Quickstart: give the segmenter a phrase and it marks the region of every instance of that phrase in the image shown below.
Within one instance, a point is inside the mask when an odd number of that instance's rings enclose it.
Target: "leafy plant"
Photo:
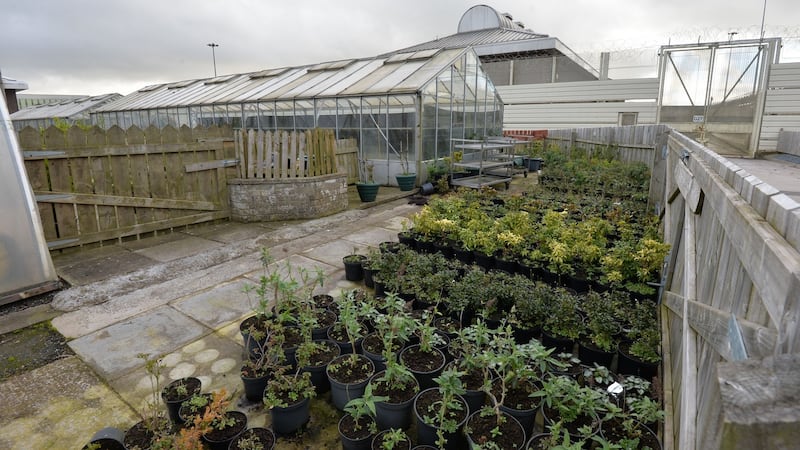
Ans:
[[[377,426],[374,420],[376,413],[375,403],[389,400],[387,396],[379,396],[373,395],[372,385],[368,384],[365,388],[364,394],[360,397],[353,398],[348,401],[344,408],[344,412],[350,416],[353,420],[355,429],[358,430],[362,427],[362,420],[369,419],[370,434],[377,432]]]
[[[221,390],[212,392],[210,397],[202,394],[193,396],[189,401],[190,409],[193,414],[192,419],[188,426],[181,429],[179,435],[175,441],[176,448],[184,450],[200,450],[205,449],[201,437],[205,434],[214,429],[221,429],[232,424],[233,419],[227,416],[226,413],[230,404],[231,398],[225,389],[219,389]]]
[[[422,419],[426,424],[437,427],[437,438],[436,445],[443,449],[447,441],[445,433],[454,433],[457,431],[459,422],[456,420],[458,412],[464,411],[465,406],[459,396],[465,392],[460,378],[461,372],[451,368],[443,371],[438,377],[434,378],[438,386],[439,399],[431,404],[428,409],[422,413]]]
[[[401,443],[409,443],[410,440],[407,434],[401,429],[391,428],[383,431],[379,436],[381,443],[381,448],[385,450],[393,450],[399,447]]]

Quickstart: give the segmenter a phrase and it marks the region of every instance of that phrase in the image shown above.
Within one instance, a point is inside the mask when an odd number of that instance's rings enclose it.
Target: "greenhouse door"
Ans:
[[[700,142],[720,154],[735,156],[753,156],[757,148],[769,68],[776,59],[777,50],[780,46],[780,39],[764,39],[661,47],[658,122],[667,124]]]

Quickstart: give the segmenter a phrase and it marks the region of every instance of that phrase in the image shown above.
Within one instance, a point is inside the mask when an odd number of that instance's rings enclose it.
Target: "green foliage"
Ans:
[[[395,448],[399,448],[400,444],[404,442],[410,442],[408,435],[401,429],[390,428],[390,429],[383,431],[380,435],[381,444],[381,448],[385,450],[394,450]]]
[[[375,433],[376,427],[374,420],[376,413],[376,403],[387,401],[390,397],[382,396],[377,396],[372,393],[373,389],[371,384],[367,384],[365,388],[364,394],[360,397],[353,398],[348,401],[344,408],[344,412],[351,416],[355,424],[356,429],[360,429],[361,419],[366,418],[372,419],[370,422],[371,432]]]
[[[450,368],[443,371],[439,377],[433,378],[438,386],[438,392],[440,399],[431,404],[428,411],[423,412],[422,418],[425,423],[437,427],[437,439],[436,443],[441,449],[446,443],[445,433],[456,433],[458,426],[458,422],[455,418],[458,411],[463,411],[466,406],[461,400],[459,396],[465,392],[460,378],[462,373],[454,369]]]

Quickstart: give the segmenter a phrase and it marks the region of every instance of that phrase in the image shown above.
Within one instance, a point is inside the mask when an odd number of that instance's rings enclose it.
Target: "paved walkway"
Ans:
[[[260,406],[244,401],[239,371],[242,360],[242,342],[238,329],[239,321],[252,313],[254,302],[243,293],[243,286],[256,284],[263,271],[259,260],[260,250],[266,247],[277,260],[289,260],[293,266],[323,270],[327,282],[320,291],[334,294],[357,285],[345,280],[341,258],[355,249],[361,251],[385,241],[396,241],[405,218],[420,208],[399,197],[398,190],[383,189],[383,198],[366,210],[356,199],[351,210],[317,220],[251,224],[228,223],[193,227],[187,230],[55,257],[58,273],[73,286],[57,294],[51,305],[0,318],[0,325],[6,329],[24,326],[25,322],[52,318],[52,325],[69,340],[69,346],[76,354],[2,382],[0,392],[0,449],[78,449],[88,442],[94,432],[109,425],[125,429],[141,419],[137,415],[150,397],[150,382],[139,354],[161,357],[165,365],[164,382],[190,375],[201,378],[204,393],[222,388],[237,393],[237,408],[248,413],[250,426],[268,426],[269,418]],[[299,444],[282,440],[280,448],[293,448]],[[334,415],[331,407],[316,415]],[[326,440],[339,444],[335,435]]]

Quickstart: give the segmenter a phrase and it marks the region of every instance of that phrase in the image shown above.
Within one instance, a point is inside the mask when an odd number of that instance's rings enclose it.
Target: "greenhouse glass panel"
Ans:
[[[322,128],[335,129],[337,126],[337,101],[333,99],[316,100],[316,127]]]
[[[389,156],[391,160],[400,161],[403,154],[409,164],[409,169],[413,172],[416,159],[416,155],[414,135],[417,119],[415,97],[408,94],[408,96],[388,96],[388,138]]]
[[[465,71],[463,75],[464,83],[464,125],[466,132],[481,136],[484,135],[482,127],[478,127],[476,123],[477,106],[476,85],[477,81],[478,63],[477,59],[473,53],[465,53],[466,62],[465,67]]]
[[[191,107],[191,105],[188,109],[189,113],[189,127],[193,128],[199,126],[199,120],[200,108],[196,107]]]
[[[259,119],[258,121],[260,129],[267,130],[275,130],[277,126],[276,116],[275,109],[275,102],[258,102],[258,111]]]
[[[449,154],[450,150],[451,140],[453,138],[451,126],[453,113],[453,99],[451,90],[452,88],[452,68],[450,68],[439,76],[437,83],[437,148],[443,149],[444,153]]]
[[[465,138],[464,121],[464,113],[465,109],[464,94],[464,87],[465,81],[462,73],[458,71],[458,66],[454,65],[452,70],[451,87],[452,91],[451,116],[451,133],[453,138]],[[476,136],[468,136],[467,137],[473,138]]]
[[[337,119],[337,126],[338,134],[337,139],[348,139],[352,138],[360,142],[360,120],[361,116],[360,111],[360,99],[357,98],[337,99],[338,114]]]
[[[190,126],[189,113],[189,108],[187,107],[179,107],[178,110],[178,127],[185,126]]]
[[[258,105],[254,103],[247,103],[243,105],[243,114],[244,120],[243,129],[260,129],[259,118]]]
[[[361,121],[362,137],[360,145],[362,156],[367,159],[388,159],[388,153],[386,127],[386,112],[385,97],[366,97],[362,99],[362,108]]]
[[[393,71],[385,76],[369,88],[364,91],[367,93],[390,92],[396,85],[400,83],[410,75],[423,66],[426,63],[423,61],[413,61],[396,65]]]
[[[163,128],[169,124],[169,120],[168,111],[164,108],[160,108],[155,111],[157,113],[154,114],[155,120],[152,124],[159,128]]]
[[[420,121],[422,133],[421,142],[422,142],[421,157],[422,160],[429,160],[437,158],[437,155],[443,151],[446,153],[446,146],[441,152],[438,148],[437,135],[437,125],[436,82],[432,82],[427,84],[421,92],[421,105],[422,116]]]
[[[294,130],[294,101],[280,101],[275,103],[275,114],[276,130]]]
[[[229,123],[230,119],[227,110],[227,105],[214,105],[213,110],[214,123],[218,126],[221,126]]]
[[[130,111],[124,111],[122,115],[122,123],[121,127],[125,129],[129,128],[133,125],[133,121],[132,114]]]
[[[295,130],[303,130],[315,128],[314,117],[314,105],[313,100],[297,100],[295,103]]]
[[[336,96],[353,84],[357,82],[378,68],[383,64],[383,60],[373,60],[369,61],[365,61],[363,65],[359,63],[353,64],[359,69],[349,74],[350,76],[340,80],[334,84],[328,87],[323,91],[319,93],[319,96]]]
[[[199,125],[203,127],[209,127],[214,125],[214,114],[213,107],[208,105],[199,107],[201,112],[199,120]]]
[[[241,128],[242,122],[242,104],[231,104],[227,106],[227,113],[228,123],[231,127],[236,128]]]

